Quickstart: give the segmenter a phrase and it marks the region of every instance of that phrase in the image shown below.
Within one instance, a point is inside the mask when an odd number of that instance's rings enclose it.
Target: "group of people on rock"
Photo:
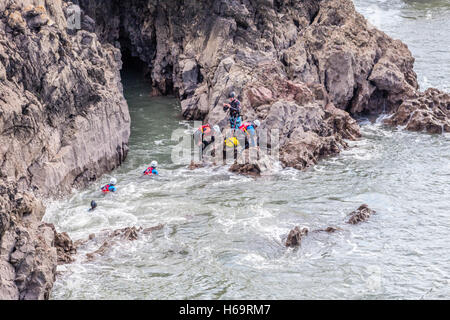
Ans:
[[[234,91],[229,94],[229,103],[223,103],[223,109],[225,112],[229,112],[229,122],[234,135],[231,146],[236,146],[238,142],[237,138],[244,136],[246,144],[244,148],[257,147],[256,130],[260,125],[260,121],[258,120],[242,122],[241,109],[241,104]],[[221,134],[221,128],[217,125],[212,126],[208,123],[198,128],[194,133],[194,140],[201,153],[212,143],[215,142],[215,136]],[[109,183],[101,187],[101,191],[105,194],[117,191],[117,179],[112,177]],[[157,161],[152,161],[150,165],[143,173],[144,176],[160,175],[156,169],[158,165]],[[94,200],[92,201],[90,211],[94,210],[97,205]],[[227,145],[227,139],[223,142]]]
[[[229,122],[234,135],[233,139],[225,140],[226,145],[228,141],[232,141],[229,146],[236,146],[238,140],[236,138],[243,136],[246,144],[244,148],[257,147],[256,130],[260,125],[260,121],[258,120],[242,122],[241,109],[241,103],[236,97],[235,92],[231,92],[229,96],[229,103],[223,103],[223,109],[225,112],[229,112]],[[211,125],[208,123],[203,125],[194,132],[194,139],[195,143],[201,150],[202,153],[210,143],[215,142],[215,135],[219,135],[221,132],[219,125],[214,125],[211,129]]]

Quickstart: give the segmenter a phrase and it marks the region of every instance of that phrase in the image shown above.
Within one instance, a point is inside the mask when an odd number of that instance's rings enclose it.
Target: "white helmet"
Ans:
[[[220,134],[221,133],[220,128],[218,125],[215,125],[213,128],[214,131],[218,134]]]
[[[113,185],[115,185],[117,183],[117,179],[115,178],[111,178],[110,180],[110,184]]]
[[[260,126],[260,121],[258,120],[254,120],[253,123],[255,125],[258,127]]]
[[[151,162],[151,167],[156,168],[158,164],[157,161],[155,161],[155,160]]]

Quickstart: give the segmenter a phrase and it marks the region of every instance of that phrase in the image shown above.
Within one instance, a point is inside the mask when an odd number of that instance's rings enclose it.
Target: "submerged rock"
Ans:
[[[363,204],[356,210],[349,214],[351,215],[351,216],[347,222],[347,223],[352,224],[357,224],[361,222],[367,221],[372,214],[373,214],[377,212],[369,208],[367,204]]]
[[[101,246],[96,250],[90,253],[86,253],[86,258],[90,261],[94,259],[96,255],[104,255],[108,249],[114,245],[119,240],[134,241],[138,239],[140,233],[144,234],[148,234],[155,231],[160,230],[165,226],[163,224],[159,224],[152,227],[145,228],[139,227],[127,227],[111,231],[107,231],[98,236],[106,239]],[[94,239],[97,237],[94,235],[90,235],[88,239],[84,240],[79,240],[78,245],[86,245],[89,241]]]
[[[188,167],[189,170],[193,170],[197,169],[205,167],[204,166],[204,164],[202,163],[191,161],[190,165]]]
[[[319,229],[311,231],[313,232],[321,232],[334,233],[334,232],[342,230],[341,228],[337,227],[332,227],[330,226],[325,229]]]

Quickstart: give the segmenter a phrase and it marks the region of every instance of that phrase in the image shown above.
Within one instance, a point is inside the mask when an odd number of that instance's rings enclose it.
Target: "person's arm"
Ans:
[[[114,186],[110,186],[109,189],[109,191],[114,192],[116,191],[116,187]]]
[[[152,174],[159,175],[158,171],[155,169],[153,169],[152,172]]]

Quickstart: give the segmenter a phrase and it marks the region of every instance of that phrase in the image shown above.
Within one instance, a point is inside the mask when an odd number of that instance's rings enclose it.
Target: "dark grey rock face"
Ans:
[[[130,130],[130,119],[120,80],[121,52],[110,44],[101,44],[94,33],[84,30],[68,30],[66,17],[68,4],[56,0],[39,1],[27,0],[23,1],[7,0],[0,2],[0,224],[0,299],[45,299],[49,297],[55,276],[55,270],[58,259],[54,239],[57,234],[53,227],[40,222],[45,209],[36,197],[55,196],[69,192],[74,187],[80,187],[120,165],[127,155]],[[83,15],[82,24],[84,29],[94,28],[93,20]]]

